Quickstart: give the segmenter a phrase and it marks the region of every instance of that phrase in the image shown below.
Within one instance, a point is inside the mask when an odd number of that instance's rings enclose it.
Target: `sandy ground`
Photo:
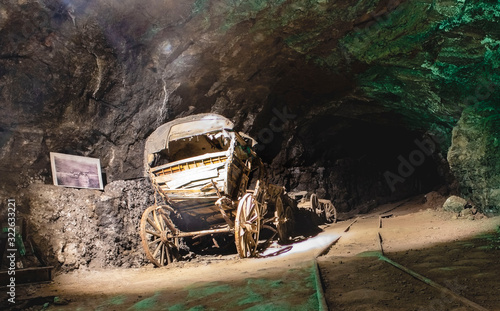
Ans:
[[[50,284],[19,287],[17,306],[5,305],[14,310],[246,310],[322,310],[321,292],[324,296],[329,310],[474,310],[462,302],[420,281],[380,259],[376,252],[380,252],[380,235],[384,252],[387,257],[428,278],[488,310],[500,310],[500,234],[497,230],[500,223],[500,217],[475,219],[461,218],[440,209],[442,199],[424,202],[422,195],[406,201],[380,206],[370,213],[323,226],[321,233],[287,246],[273,245],[261,253],[261,258],[239,259],[236,255],[212,256],[188,262],[179,262],[163,268],[118,269],[98,271],[81,271],[60,275]],[[315,266],[318,262],[323,288],[317,286]]]
[[[437,208],[440,202],[424,202],[420,196],[403,203],[381,206],[368,215],[361,215],[332,247],[327,254],[318,258],[321,269],[329,310],[480,310],[500,310],[500,281],[497,274],[500,269],[500,218],[460,217]],[[433,282],[450,290],[471,302],[471,306],[448,294],[428,285],[386,262],[380,259],[381,244],[386,257]],[[387,218],[380,216],[392,216]]]

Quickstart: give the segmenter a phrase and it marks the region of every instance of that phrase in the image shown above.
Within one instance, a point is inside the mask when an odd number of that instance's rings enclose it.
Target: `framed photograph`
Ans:
[[[100,160],[96,158],[85,157],[51,152],[50,155],[52,173],[54,185],[77,188],[98,189],[103,190],[103,184],[101,171]]]

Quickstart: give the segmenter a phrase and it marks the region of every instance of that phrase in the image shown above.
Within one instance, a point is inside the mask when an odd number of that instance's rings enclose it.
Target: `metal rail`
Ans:
[[[377,231],[377,239],[379,244],[380,252],[373,255],[385,262],[386,262],[430,286],[437,289],[443,293],[449,295],[463,304],[479,311],[489,311],[489,310],[477,304],[441,285],[424,276],[423,276],[408,268],[393,261],[384,255],[383,244],[383,239],[381,234]],[[315,271],[318,284],[317,286],[318,294],[318,298],[320,302],[320,310],[328,310],[328,307],[324,298],[324,293],[321,284],[321,276],[317,259],[319,257],[327,254],[331,247],[339,241],[342,235],[340,235],[326,247],[317,254],[314,259]],[[393,216],[393,214],[383,215],[396,209],[406,203],[406,201],[389,210],[384,212],[379,215],[378,228],[382,228],[382,220]],[[360,218],[357,218],[349,224],[343,232],[349,231],[351,227]]]
[[[383,241],[380,232],[378,232],[378,238],[380,249],[380,254],[378,254],[378,258],[383,261],[388,263],[415,278],[437,289],[443,293],[448,295],[454,298],[464,304],[476,310],[483,311],[487,311],[489,310],[471,301],[464,297],[457,294],[449,289],[414,271],[398,263],[391,260],[384,255],[383,246]]]
[[[314,256],[313,261],[314,276],[315,284],[319,306],[319,311],[328,311],[329,309],[326,300],[324,292],[324,288],[322,282],[321,274],[317,258],[326,254],[330,249],[341,237],[341,235],[331,242],[319,252]],[[354,219],[343,231],[344,233],[349,231],[352,225],[357,222],[359,218]]]

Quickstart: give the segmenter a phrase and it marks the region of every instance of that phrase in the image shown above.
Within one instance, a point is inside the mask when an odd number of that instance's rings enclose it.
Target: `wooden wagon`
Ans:
[[[234,131],[232,121],[215,114],[200,114],[174,120],[159,127],[148,138],[145,145],[144,171],[150,178],[155,191],[155,204],[147,208],[141,217],[140,234],[147,258],[157,266],[166,265],[175,260],[179,249],[180,239],[189,237],[195,239],[204,236],[218,234],[230,234],[234,236],[237,252],[241,258],[256,256],[260,231],[264,228],[271,229],[277,234],[281,242],[287,242],[293,230],[294,222],[294,206],[287,198],[282,187],[268,183],[266,172],[262,162],[253,149],[256,142],[247,135]]]

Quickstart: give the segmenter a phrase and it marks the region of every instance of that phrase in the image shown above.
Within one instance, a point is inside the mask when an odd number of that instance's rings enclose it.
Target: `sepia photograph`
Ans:
[[[52,172],[54,185],[77,188],[98,189],[103,189],[103,185],[101,171],[100,160],[96,158],[85,157],[51,152],[50,155]]]

